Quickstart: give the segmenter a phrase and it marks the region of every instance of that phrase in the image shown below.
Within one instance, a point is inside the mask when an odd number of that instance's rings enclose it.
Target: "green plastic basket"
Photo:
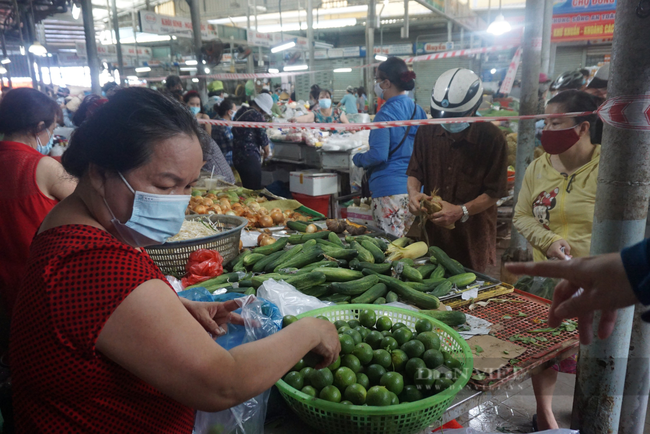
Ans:
[[[434,323],[434,329],[440,337],[441,347],[463,362],[461,373],[453,385],[444,391],[430,397],[414,402],[385,407],[374,407],[338,404],[312,397],[293,388],[280,379],[276,384],[281,394],[291,409],[306,423],[318,430],[332,434],[407,434],[420,432],[430,426],[443,415],[456,395],[468,382],[473,369],[473,358],[470,348],[463,338],[450,327],[428,316],[409,310],[388,306],[360,304],[334,306],[313,310],[297,316],[304,317],[326,316],[330,321],[357,319],[362,309],[373,309],[377,316],[388,316],[394,322],[400,322],[415,331],[415,323],[420,319],[426,319]]]

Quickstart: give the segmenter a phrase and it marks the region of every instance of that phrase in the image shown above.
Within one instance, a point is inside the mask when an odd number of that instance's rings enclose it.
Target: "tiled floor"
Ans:
[[[501,395],[493,396],[491,400],[471,410],[456,420],[461,425],[485,432],[498,432],[525,433],[532,432],[532,418],[536,411],[536,404],[531,381],[527,379],[521,386]],[[559,426],[563,428],[569,428],[575,379],[574,375],[560,373],[554,394],[553,409]]]

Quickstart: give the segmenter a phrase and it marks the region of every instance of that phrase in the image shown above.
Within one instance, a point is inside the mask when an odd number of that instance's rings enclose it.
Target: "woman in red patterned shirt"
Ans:
[[[197,181],[203,160],[203,151],[207,138],[192,115],[182,105],[146,88],[131,88],[120,91],[76,131],[62,160],[65,169],[80,180],[77,189],[48,215],[33,242],[25,281],[16,303],[11,336],[11,362],[16,423],[18,432],[192,433],[194,410],[216,411],[232,407],[268,389],[311,349],[322,356],[321,368],[336,360],[340,347],[336,330],[329,322],[311,318],[298,321],[270,337],[225,351],[209,336],[223,334],[222,326],[230,321],[240,323],[242,319],[230,313],[239,306],[234,300],[226,303],[200,303],[178,298],[147,254],[138,247],[160,243],[180,229],[192,185]]]
[[[59,162],[47,156],[51,149],[56,121],[61,112],[56,102],[44,94],[31,88],[19,88],[7,92],[0,103],[0,135],[5,135],[0,144],[0,211],[0,283],[0,330],[0,354],[7,350],[9,337],[9,322],[21,280],[24,276],[30,245],[41,223],[49,211],[61,200],[68,196],[75,188],[76,180],[66,174]]]

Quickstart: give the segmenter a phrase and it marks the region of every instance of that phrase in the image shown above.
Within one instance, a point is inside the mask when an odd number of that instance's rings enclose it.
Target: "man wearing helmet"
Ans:
[[[407,170],[408,180],[409,208],[414,215],[420,212],[420,202],[435,190],[442,199],[442,210],[432,215],[426,225],[430,244],[440,247],[465,266],[482,273],[488,264],[496,264],[496,203],[498,199],[507,195],[507,149],[505,137],[499,128],[490,123],[469,123],[456,121],[452,123],[421,126],[415,138],[413,153]],[[468,69],[456,68],[442,74],[434,85],[431,101],[431,114],[433,118],[456,118],[474,116],[482,100],[483,86],[478,76]],[[452,230],[444,228],[455,224]]]

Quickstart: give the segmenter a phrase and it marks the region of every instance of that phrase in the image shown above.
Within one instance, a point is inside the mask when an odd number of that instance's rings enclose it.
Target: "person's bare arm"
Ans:
[[[152,280],[144,283],[134,290],[116,309],[105,324],[96,342],[96,349],[131,373],[182,404],[200,410],[214,412],[229,408],[259,394],[270,387],[308,352],[312,350],[324,356],[321,367],[331,364],[341,351],[337,333],[332,323],[314,318],[303,319],[264,339],[243,345],[227,351],[214,342],[198,321],[193,317],[175,294],[161,280]]]
[[[432,197],[420,192],[421,190],[422,184],[418,178],[412,176],[408,176],[407,181],[407,190],[409,197],[409,209],[413,214],[417,214],[420,210],[420,201],[423,199],[429,199]]]
[[[341,123],[346,123],[344,124],[350,123],[345,113],[341,113],[340,118]]]
[[[65,171],[62,165],[54,159],[49,157],[43,157],[38,163],[36,171],[36,179],[37,185],[43,194],[50,198],[61,201],[71,194],[75,189],[77,185],[77,180]]]
[[[445,227],[455,223],[463,217],[463,211],[460,205],[455,205],[445,201],[441,201],[443,209],[437,213],[433,214],[430,219],[434,224]],[[466,207],[470,216],[478,214],[486,210],[495,205],[498,200],[484,193],[473,200],[464,204]]]
[[[295,117],[289,120],[290,122],[305,123],[309,123],[314,122],[314,112],[310,112],[306,114],[301,116]]]

